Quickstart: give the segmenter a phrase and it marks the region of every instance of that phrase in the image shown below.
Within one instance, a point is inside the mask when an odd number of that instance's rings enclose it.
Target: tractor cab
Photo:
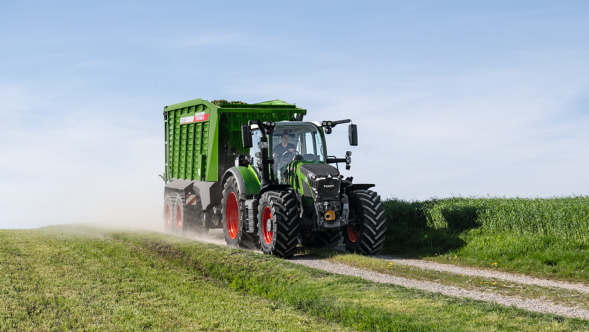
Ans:
[[[287,180],[285,176],[285,172],[293,161],[300,161],[304,163],[326,163],[327,159],[326,147],[324,134],[318,125],[310,122],[278,122],[268,137],[268,147],[269,159],[273,159],[273,164],[271,168],[272,178],[281,184],[286,184]],[[252,137],[253,145],[250,151],[250,156],[251,160],[255,160],[256,156],[260,156],[260,147],[258,143],[262,134],[256,124],[252,128]],[[257,164],[262,163],[259,157]]]
[[[286,175],[289,165],[294,161],[299,161],[307,163],[326,163],[326,149],[325,138],[322,134],[320,129],[313,123],[294,122],[285,122],[283,123],[277,123],[272,135],[270,135],[270,149],[269,153],[274,160],[273,172],[277,181],[282,184],[287,184],[287,179]]]

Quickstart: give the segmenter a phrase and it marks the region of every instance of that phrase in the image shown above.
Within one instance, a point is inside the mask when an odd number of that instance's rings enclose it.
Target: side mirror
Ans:
[[[243,145],[244,148],[251,148],[253,147],[251,127],[247,124],[242,124],[241,128],[241,132]]]
[[[358,144],[358,136],[357,125],[355,124],[350,124],[349,127],[349,144],[352,146],[357,146]]]

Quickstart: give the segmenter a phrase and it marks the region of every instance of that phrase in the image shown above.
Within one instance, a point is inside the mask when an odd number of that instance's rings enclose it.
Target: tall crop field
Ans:
[[[455,197],[444,199],[432,199],[424,201],[407,201],[391,199],[385,201],[388,233],[384,251],[388,253],[444,259],[455,259],[467,264],[486,265],[490,267],[564,277],[585,279],[589,278],[589,196],[534,198],[470,197]]]

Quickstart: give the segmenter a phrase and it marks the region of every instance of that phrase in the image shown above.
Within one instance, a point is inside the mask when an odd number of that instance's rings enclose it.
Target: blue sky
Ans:
[[[351,118],[359,125],[360,146],[348,147],[346,127],[337,127],[327,141],[330,154],[343,155],[347,149],[353,151],[352,169],[344,174],[353,175],[358,182],[376,183],[381,196],[408,199],[479,195],[522,196],[589,195],[589,41],[589,4],[585,1],[414,1],[303,1],[289,2],[263,1],[169,2],[143,1],[0,1],[0,187],[0,228],[27,228],[59,223],[84,222],[107,222],[117,224],[158,224],[161,212],[163,155],[162,107],[194,98],[240,100],[250,103],[280,98],[309,110],[308,120]]]

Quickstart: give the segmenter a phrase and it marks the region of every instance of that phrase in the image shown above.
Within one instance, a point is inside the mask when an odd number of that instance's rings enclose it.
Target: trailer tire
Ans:
[[[334,230],[318,231],[314,232],[312,240],[315,247],[322,248],[331,248],[337,246],[341,238],[341,229],[332,229]]]
[[[347,250],[352,253],[358,253],[366,255],[376,255],[381,249],[385,239],[385,233],[386,229],[385,225],[386,221],[384,208],[381,200],[377,193],[369,190],[357,190],[350,193],[350,220],[354,219],[357,221],[352,223],[343,229],[344,241]]]
[[[192,206],[186,205],[185,200],[180,194],[176,194],[171,196],[171,198],[174,202],[173,213],[174,217],[172,221],[172,228],[171,226],[172,233],[178,236],[185,236],[190,235],[195,231],[196,217],[196,209]]]
[[[238,184],[234,176],[230,176],[226,181],[224,185],[222,205],[222,223],[226,242],[228,246],[236,248],[240,247],[248,249],[255,249],[258,241],[256,234],[246,233],[246,220],[247,220],[245,204],[245,195],[240,194]]]
[[[166,194],[164,198],[163,217],[163,224],[165,233],[169,233],[168,234],[172,232],[172,227],[174,216],[174,201],[171,197],[170,195]]]
[[[299,223],[297,209],[297,199],[292,189],[279,192],[274,192],[270,191],[263,194],[259,200],[258,215],[258,234],[261,248],[263,253],[278,256],[276,257],[287,258],[292,257],[296,251],[296,247],[298,243],[299,229]]]

